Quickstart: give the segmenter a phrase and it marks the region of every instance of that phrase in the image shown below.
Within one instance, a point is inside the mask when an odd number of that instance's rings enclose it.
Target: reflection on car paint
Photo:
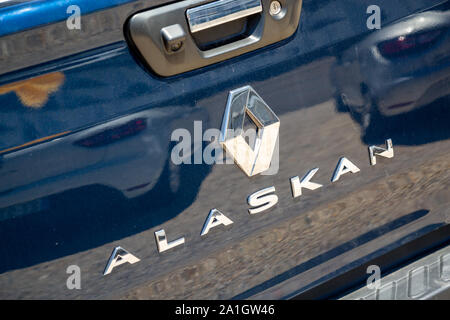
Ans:
[[[21,80],[48,70],[64,72],[64,85],[50,95],[43,108],[24,108],[13,92],[1,96],[0,148],[9,148],[60,132],[71,131],[66,135],[0,154],[0,255],[0,297],[41,298],[87,298],[110,297],[141,298],[283,298],[322,283],[356,264],[448,225],[450,132],[444,73],[429,73],[434,85],[425,106],[400,113],[372,122],[374,131],[357,119],[357,106],[342,107],[334,101],[343,83],[338,70],[346,60],[353,67],[346,71],[346,79],[362,77],[360,56],[344,52],[391,27],[387,23],[431,5],[429,1],[408,2],[403,6],[392,0],[383,7],[383,24],[381,30],[367,32],[364,19],[358,20],[357,11],[365,12],[368,2],[305,1],[302,23],[294,36],[283,43],[173,79],[159,79],[138,65],[123,42],[63,59],[50,65],[41,65],[17,75]],[[174,165],[170,160],[170,133],[177,128],[192,130],[194,121],[202,121],[205,129],[220,127],[228,91],[250,84],[280,118],[280,166],[278,175],[247,177],[233,165]],[[288,177],[310,172],[311,168],[335,168],[337,159],[346,156],[362,171],[313,191],[303,188],[301,197],[292,198]],[[249,215],[245,196],[268,186],[275,187],[279,200],[268,214]],[[120,245],[144,261],[129,268],[119,268],[104,278],[101,273],[112,250]],[[207,242],[197,235],[210,208],[218,208],[236,223],[229,229],[218,228],[207,235]],[[395,159],[378,158],[376,167],[368,161],[368,146],[383,146],[388,137],[395,143]],[[170,241],[184,235],[186,243],[168,252],[156,253],[155,232],[167,229]],[[68,265],[80,265],[83,282],[82,290],[68,290],[65,286]],[[401,73],[388,69],[375,83],[381,85]],[[330,171],[317,170],[313,182],[330,180]],[[437,45],[449,45],[442,32],[427,50]],[[393,106],[415,100],[412,96],[386,105]],[[446,59],[442,54],[435,59],[437,71]],[[405,86],[415,93],[413,81],[405,81]],[[365,92],[371,87],[354,85],[355,90]],[[4,85],[13,76],[7,75],[0,79]]]
[[[334,70],[333,79],[337,89],[337,97],[338,109],[344,111],[349,110],[353,117],[361,126],[364,134],[369,135],[376,135],[395,125],[395,121],[390,118],[425,106],[439,99],[450,95],[450,11],[430,11],[417,14],[385,27],[381,30],[371,34],[341,54]],[[349,72],[353,74],[352,78],[348,76]]]
[[[0,94],[6,94],[14,91],[23,105],[27,107],[40,108],[44,106],[49,99],[49,95],[58,90],[63,83],[65,78],[63,72],[53,72],[40,76],[0,86]]]

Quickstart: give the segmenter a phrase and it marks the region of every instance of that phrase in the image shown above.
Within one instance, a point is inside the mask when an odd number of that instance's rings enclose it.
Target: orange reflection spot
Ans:
[[[65,77],[63,73],[59,72],[55,72],[33,78],[12,83],[0,87],[0,94],[5,94],[14,91],[24,106],[35,108],[40,108],[47,102],[50,94],[57,91],[64,81]]]

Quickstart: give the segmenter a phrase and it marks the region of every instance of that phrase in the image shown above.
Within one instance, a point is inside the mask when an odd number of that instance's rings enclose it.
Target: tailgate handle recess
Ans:
[[[145,65],[159,76],[171,76],[203,67],[264,47],[290,37],[297,29],[299,22],[302,0],[220,0],[216,1],[204,0],[185,0],[137,13],[130,18],[125,29],[128,41],[132,44],[132,48],[139,53],[135,56]]]

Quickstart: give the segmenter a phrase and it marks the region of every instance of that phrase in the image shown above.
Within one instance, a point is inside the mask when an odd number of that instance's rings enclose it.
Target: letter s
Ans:
[[[249,205],[253,207],[248,210],[250,214],[256,214],[271,208],[278,203],[278,198],[276,194],[272,194],[275,192],[275,187],[271,186],[273,187],[266,188],[258,191],[250,195],[247,200]]]

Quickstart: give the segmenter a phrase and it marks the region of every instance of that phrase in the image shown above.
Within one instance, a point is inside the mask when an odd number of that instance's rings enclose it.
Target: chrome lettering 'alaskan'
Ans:
[[[257,191],[247,197],[247,202],[249,206],[248,211],[250,215],[260,214],[266,212],[277,204],[279,199],[274,186],[270,186]],[[301,179],[297,176],[289,178],[292,194],[292,198],[297,198],[302,196],[302,189],[313,191],[325,186],[314,180],[314,176],[319,170],[319,168],[313,168],[306,173]],[[212,208],[207,216],[200,233],[202,238],[215,228],[222,226],[224,227],[232,225],[234,222],[217,208]],[[110,257],[103,273],[105,275],[109,274],[116,267],[125,263],[133,264],[141,260],[121,247],[116,247]],[[350,173],[355,174],[361,171],[352,161],[345,157],[341,157],[338,161],[331,178],[331,183],[337,182],[342,176]],[[160,229],[154,233],[158,252],[162,253],[185,243],[185,238],[181,237],[175,240],[168,242],[166,233],[164,229]],[[386,149],[375,146],[369,146],[369,159],[371,166],[376,165],[376,156],[380,156],[391,159],[394,155],[392,140],[388,139],[386,142]]]

